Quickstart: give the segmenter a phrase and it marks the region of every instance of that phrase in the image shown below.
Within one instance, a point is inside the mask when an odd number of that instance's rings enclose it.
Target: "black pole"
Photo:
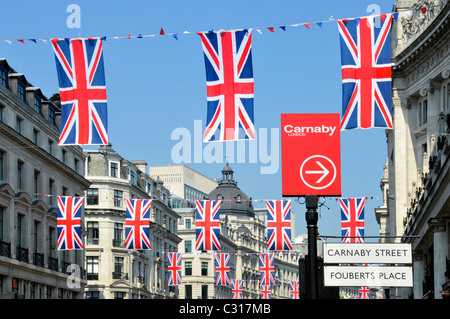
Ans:
[[[306,213],[307,231],[308,237],[308,259],[309,267],[306,267],[308,271],[307,275],[307,279],[309,283],[308,299],[318,299],[318,278],[317,255],[317,243],[316,238],[317,228],[318,214],[317,210],[318,206],[318,196],[306,196],[305,201],[306,206],[307,210]]]

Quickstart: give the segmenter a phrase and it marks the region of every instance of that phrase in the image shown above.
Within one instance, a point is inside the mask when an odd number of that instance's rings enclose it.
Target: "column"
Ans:
[[[414,250],[413,253],[413,291],[414,299],[421,299],[423,295],[423,291],[424,269],[423,254],[422,252],[418,250]]]
[[[433,231],[433,240],[434,248],[433,252],[434,256],[434,295],[435,299],[442,299],[442,295],[440,292],[445,281],[446,264],[446,260],[448,248],[446,226],[445,219],[441,218],[432,218],[428,223]]]

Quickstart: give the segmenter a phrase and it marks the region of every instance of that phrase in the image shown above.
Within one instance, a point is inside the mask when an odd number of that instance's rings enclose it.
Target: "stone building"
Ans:
[[[394,12],[399,12],[397,21],[393,23],[392,36],[393,87],[393,112],[394,130],[386,130],[387,142],[387,159],[381,184],[384,196],[384,205],[375,211],[381,227],[380,233],[386,236],[388,243],[392,237],[397,237],[396,241],[411,242],[413,251],[413,266],[414,288],[389,289],[389,298],[431,298],[440,299],[449,296],[450,185],[449,181],[450,153],[449,137],[450,127],[450,6],[449,0],[398,0],[394,5]]]
[[[231,253],[230,266],[230,279],[243,279],[243,299],[260,299],[260,287],[259,254],[267,252],[266,223],[256,217],[252,201],[237,185],[232,168],[227,164],[222,171],[222,178],[218,182],[217,187],[208,194],[207,199],[222,201],[220,208],[220,235],[221,251],[216,253]],[[182,279],[183,283],[180,287],[180,298],[193,299],[230,299],[232,295],[230,286],[215,285],[215,270],[214,251],[195,251],[196,236],[195,231],[195,208],[182,208],[175,210],[180,214],[179,235],[183,240],[179,245],[179,251],[183,253]],[[277,283],[272,289],[272,298],[290,298],[290,288],[289,281],[298,281],[298,260],[299,256],[297,253],[275,252],[275,279]]]
[[[148,175],[145,161],[128,161],[113,150],[110,144],[93,151],[85,151],[86,157],[86,178],[90,180],[92,184],[86,193],[85,218],[85,224],[87,232],[86,249],[87,279],[86,298],[114,299],[171,298],[177,298],[177,289],[168,286],[167,261],[164,252],[177,251],[178,245],[181,240],[177,233],[179,215],[172,209],[169,198],[170,193],[160,180],[155,180]],[[152,199],[150,231],[150,238],[151,250],[133,250],[124,248],[126,199]]]
[[[60,118],[59,96],[49,99],[38,88],[30,84],[24,75],[15,71],[4,59],[0,59],[0,298],[54,299],[59,298],[83,298],[83,290],[85,285],[84,250],[57,250],[57,195],[83,196],[90,183],[83,177],[85,157],[80,146],[58,146]]]

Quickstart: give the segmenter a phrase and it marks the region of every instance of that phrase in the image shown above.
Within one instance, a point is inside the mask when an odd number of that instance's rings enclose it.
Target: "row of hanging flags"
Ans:
[[[391,81],[391,34],[392,18],[397,19],[399,12],[374,16],[337,20],[340,39],[342,78],[342,99],[341,130],[360,128],[365,129],[377,127],[384,128],[392,128]],[[252,60],[252,28],[233,31],[210,31],[197,33],[200,37],[203,50],[206,74],[207,118],[203,142],[222,141],[251,140],[255,138],[254,112],[254,84]],[[61,127],[58,145],[101,145],[108,144],[108,121],[107,99],[103,55],[103,42],[107,37],[80,39],[71,38],[61,39],[50,39],[55,56],[61,102]],[[306,27],[310,28],[311,23],[304,23]],[[274,32],[274,27],[269,27],[270,32]],[[323,22],[316,22],[320,27]],[[286,26],[280,26],[284,31]]]
[[[57,249],[64,250],[83,249],[81,234],[81,210],[84,198],[80,197],[58,196],[57,225],[58,236]],[[126,199],[125,231],[125,249],[151,250],[150,237],[150,215],[152,200],[148,199]],[[195,229],[196,236],[195,249],[199,251],[220,251],[220,210],[221,200],[196,200]],[[272,251],[292,251],[291,232],[291,216],[290,212],[291,200],[267,200],[266,204],[267,210],[267,250]],[[363,242],[364,232],[364,214],[365,198],[354,198],[344,199],[339,199],[341,212],[342,242]],[[233,253],[214,253],[215,261],[216,285],[227,285],[232,287],[233,298],[242,298],[242,280],[234,280],[230,278],[230,260]],[[276,284],[275,277],[275,253],[256,253],[259,257],[261,294],[263,300],[271,297],[271,286]],[[182,253],[174,252],[167,252],[168,268],[168,285],[182,285]],[[289,281],[291,299],[299,299],[299,281]],[[362,291],[368,287],[361,287]],[[362,296],[369,296],[366,292]]]

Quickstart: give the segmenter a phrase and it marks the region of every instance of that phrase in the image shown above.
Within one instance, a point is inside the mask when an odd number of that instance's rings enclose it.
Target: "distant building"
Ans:
[[[149,166],[149,174],[155,179],[159,179],[164,182],[165,187],[171,192],[171,197],[173,208],[190,207],[195,207],[195,200],[203,199],[206,196],[217,186],[217,182],[190,168],[184,165],[169,165],[171,164],[163,166]]]
[[[86,282],[83,250],[57,250],[57,195],[82,196],[91,183],[83,177],[85,158],[82,148],[77,146],[58,146],[60,118],[59,96],[49,99],[38,88],[30,84],[24,75],[15,71],[4,59],[0,59],[0,298],[52,299],[63,298],[83,298],[83,292]],[[81,234],[85,234],[84,227]]]
[[[217,187],[208,194],[207,199],[212,200],[222,200],[220,211],[220,232],[221,250],[216,253],[231,253],[230,278],[243,280],[243,299],[260,299],[260,287],[259,254],[267,252],[267,242],[265,222],[256,217],[251,199],[241,190],[237,186],[231,167],[227,164],[222,171],[222,178],[218,183]],[[215,285],[215,274],[214,251],[195,251],[195,244],[196,239],[195,230],[195,208],[174,209],[180,214],[179,235],[183,240],[179,245],[178,251],[183,252],[183,283],[180,287],[180,298],[193,299],[218,299],[231,298],[231,286]],[[274,252],[276,257],[275,262],[275,279],[277,283],[272,289],[272,298],[290,298],[290,288],[289,281],[298,281],[298,254],[286,252]]]
[[[387,236],[387,241],[406,242],[411,243],[413,252],[413,270],[414,288],[388,289],[388,298],[442,299],[450,296],[449,280],[450,268],[450,209],[450,139],[450,4],[448,0],[398,0],[394,5],[394,12],[400,12],[392,30],[393,94],[393,116],[394,130],[386,130],[388,155],[381,184],[384,196],[384,205],[375,211],[381,227],[380,233]]]
[[[177,298],[177,288],[168,285],[167,264],[164,252],[176,252],[181,239],[178,235],[178,222],[179,216],[171,207],[169,198],[170,193],[160,180],[155,180],[146,173],[147,167],[145,161],[129,161],[113,150],[110,144],[93,151],[85,151],[86,157],[86,178],[90,180],[92,184],[86,193],[85,220],[87,234],[86,245],[87,282],[86,291],[86,298],[114,299]],[[151,250],[133,250],[124,248],[126,200],[131,198],[142,199],[152,199],[150,237]]]

